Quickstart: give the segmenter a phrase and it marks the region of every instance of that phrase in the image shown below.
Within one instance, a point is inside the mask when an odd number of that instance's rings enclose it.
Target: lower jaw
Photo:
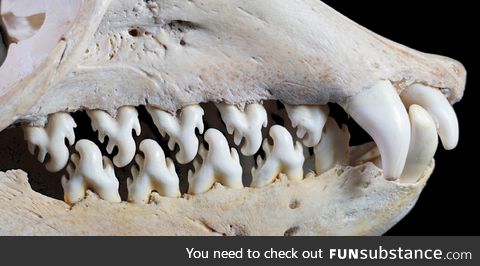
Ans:
[[[28,182],[26,173],[20,170],[0,172],[0,225],[0,235],[229,235],[381,235],[387,231],[407,214],[415,204],[434,167],[433,160],[419,181],[413,184],[403,184],[397,181],[388,181],[382,177],[381,170],[369,162],[354,167],[346,166],[338,166],[318,176],[310,176],[301,181],[290,181],[281,174],[273,184],[260,188],[229,189],[218,183],[208,192],[194,196],[186,194],[180,198],[169,198],[160,196],[154,192],[152,196],[151,204],[111,203],[100,199],[93,193],[89,192],[84,200],[72,206],[62,201],[45,196],[32,190]]]

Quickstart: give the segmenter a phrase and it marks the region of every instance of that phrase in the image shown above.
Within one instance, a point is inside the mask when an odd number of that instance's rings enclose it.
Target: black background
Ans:
[[[452,151],[445,151],[440,145],[435,156],[436,162],[436,168],[414,209],[400,222],[386,234],[390,235],[479,235],[479,225],[477,216],[479,209],[479,178],[480,164],[477,160],[478,152],[477,126],[478,122],[478,109],[480,104],[476,103],[478,86],[478,71],[477,52],[479,48],[477,39],[479,31],[478,22],[478,9],[472,1],[350,1],[326,0],[324,2],[358,23],[383,36],[421,51],[448,56],[460,61],[464,64],[468,72],[467,86],[463,100],[454,106],[459,119],[460,129],[460,141],[458,147]],[[351,132],[353,137],[356,132]]]

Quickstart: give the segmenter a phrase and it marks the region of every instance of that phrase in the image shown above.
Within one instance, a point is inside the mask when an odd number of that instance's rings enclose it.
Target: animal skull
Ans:
[[[390,41],[356,24],[318,0],[273,1],[161,0],[72,0],[67,3],[59,0],[1,0],[0,9],[6,49],[0,49],[0,130],[22,123],[30,151],[47,164],[47,171],[63,172],[64,202],[36,193],[30,188],[25,172],[18,170],[0,172],[0,224],[10,224],[0,229],[0,234],[55,234],[274,235],[313,234],[370,235],[383,234],[411,209],[434,168],[433,157],[437,147],[437,133],[445,149],[454,149],[458,141],[458,122],[451,104],[461,100],[467,73],[459,62],[445,57],[422,53]],[[349,147],[350,134],[346,126],[339,126],[329,114],[328,104],[339,104],[376,142]],[[85,111],[105,148],[77,136],[81,126],[71,113]],[[128,195],[120,203],[118,178],[127,185]],[[150,116],[150,122],[144,121],[136,108],[142,106]],[[188,180],[189,188],[180,192],[180,183]]]

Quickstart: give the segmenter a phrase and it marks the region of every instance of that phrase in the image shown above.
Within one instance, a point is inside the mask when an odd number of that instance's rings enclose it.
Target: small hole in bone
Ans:
[[[295,227],[292,227],[288,229],[284,232],[284,236],[293,236],[297,234],[299,230],[299,227],[297,226],[293,226]]]
[[[140,33],[139,29],[133,28],[132,30],[131,28],[128,32],[132,37],[136,37],[140,36],[141,33]]]
[[[186,43],[183,39],[181,40],[180,41],[180,45],[185,46],[186,44]]]
[[[297,200],[292,200],[289,205],[289,208],[292,209],[298,209],[296,208],[300,207],[300,202]]]

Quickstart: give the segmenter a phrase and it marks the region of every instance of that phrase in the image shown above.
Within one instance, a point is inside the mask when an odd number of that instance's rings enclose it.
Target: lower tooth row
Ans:
[[[413,86],[403,93],[404,103],[409,111],[409,117],[391,83],[384,80],[348,100],[341,105],[377,142],[385,178],[399,178],[403,182],[416,182],[432,159],[437,146],[437,128],[449,148],[454,145],[458,136],[458,128],[448,129],[446,125],[456,126],[456,117],[450,106],[442,113],[432,103],[447,104],[433,89]],[[79,140],[74,148],[78,153],[71,156],[72,163],[67,166],[68,177],[62,179],[66,202],[74,203],[84,198],[87,189],[93,190],[103,199],[116,202],[120,200],[118,193],[118,182],[112,166],[125,167],[135,158],[137,166],[132,167],[132,177],[127,180],[129,202],[147,203],[153,190],[163,196],[176,197],[180,195],[179,182],[173,161],[165,156],[164,152],[156,141],[147,139],[141,142],[139,148],[140,154],[135,155],[137,148],[131,131],[139,135],[141,130],[137,109],[127,106],[119,109],[115,118],[100,110],[87,111],[93,127],[102,143],[108,135],[107,151],[110,155],[116,146],[119,153],[113,157],[113,163],[106,157],[102,157],[100,150],[92,141]],[[220,131],[212,128],[205,132],[204,137],[208,149],[198,141],[196,130],[203,135],[204,127],[203,120],[204,110],[198,105],[191,105],[182,109],[178,116],[150,106],[146,107],[161,135],[169,137],[168,148],[173,151],[177,144],[179,148],[175,158],[181,165],[193,161],[194,170],[188,173],[189,193],[195,194],[207,191],[217,182],[232,188],[243,188],[242,173],[251,169],[243,169],[241,163],[247,157],[240,157],[236,149],[230,148],[226,138]],[[265,154],[264,158],[257,156],[257,163],[251,168],[252,180],[251,186],[258,187],[270,184],[281,172],[291,180],[303,180],[305,158],[302,144],[294,140],[287,129],[278,125],[271,126],[269,133],[273,144],[262,138],[262,128],[267,126],[267,112],[261,104],[250,104],[241,109],[233,105],[216,104],[227,129],[244,156],[253,156],[261,147]],[[348,165],[350,135],[346,126],[340,128],[333,118],[328,117],[328,106],[296,106],[286,105],[286,111],[299,140],[307,147],[313,147],[315,171],[319,175],[339,164]],[[56,172],[66,167],[69,157],[68,145],[75,144],[74,128],[78,125],[68,113],[58,113],[50,116],[45,128],[25,126],[24,131],[30,152],[37,155],[38,160],[43,162],[48,154],[50,158],[46,164],[47,171]],[[431,103],[425,95],[436,94]],[[411,95],[422,94],[417,100]],[[415,105],[415,100],[425,107]]]

